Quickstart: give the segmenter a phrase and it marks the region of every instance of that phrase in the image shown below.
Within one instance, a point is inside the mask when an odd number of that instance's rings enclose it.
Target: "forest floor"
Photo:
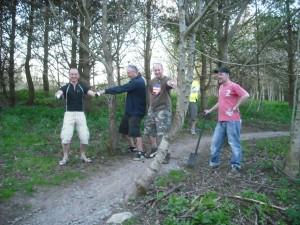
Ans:
[[[104,224],[108,217],[114,213],[126,210],[126,198],[131,195],[135,185],[134,181],[143,174],[146,168],[150,163],[152,159],[148,159],[143,162],[130,160],[134,156],[129,153],[111,160],[96,162],[89,164],[83,164],[79,163],[83,170],[89,170],[88,176],[73,183],[55,187],[50,187],[40,188],[30,196],[25,196],[18,194],[11,199],[0,205],[0,224],[25,225],[77,225],[81,224],[86,225],[100,225]],[[170,163],[162,166],[161,174],[165,174],[169,171],[184,168],[190,153],[193,152],[197,141],[197,136],[193,136],[188,134],[183,134],[180,138],[170,145],[171,158]],[[200,159],[199,163],[202,165],[202,171],[196,171],[209,174],[214,173],[222,183],[222,178],[226,177],[229,169],[228,163],[224,160],[222,166],[218,169],[219,173],[209,171],[208,165],[209,147],[211,136],[202,137],[199,149]],[[242,140],[260,139],[277,137],[288,136],[289,132],[275,132],[269,131],[255,132],[245,129],[242,135]],[[230,181],[240,184],[239,179]]]

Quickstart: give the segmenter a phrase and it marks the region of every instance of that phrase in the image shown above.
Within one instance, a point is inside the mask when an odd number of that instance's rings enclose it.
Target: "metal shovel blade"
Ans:
[[[193,166],[194,168],[197,162],[199,157],[198,153],[190,153],[189,158],[187,162],[187,167],[193,168]]]

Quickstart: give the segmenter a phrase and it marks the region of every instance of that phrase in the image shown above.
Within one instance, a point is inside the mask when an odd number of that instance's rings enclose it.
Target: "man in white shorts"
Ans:
[[[80,141],[80,151],[81,155],[80,159],[84,162],[91,162],[91,159],[87,158],[85,151],[86,145],[88,145],[89,137],[89,131],[87,126],[86,119],[84,112],[84,96],[87,95],[99,97],[99,93],[93,91],[83,84],[79,82],[80,75],[78,69],[74,68],[70,68],[69,73],[69,83],[65,85],[58,90],[55,95],[57,99],[65,98],[65,109],[63,125],[61,132],[61,136],[63,151],[63,160],[59,161],[59,165],[63,165],[67,164],[70,147],[71,140],[73,135],[75,125]]]

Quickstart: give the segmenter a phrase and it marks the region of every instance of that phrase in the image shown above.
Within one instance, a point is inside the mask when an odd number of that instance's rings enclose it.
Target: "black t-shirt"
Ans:
[[[84,104],[84,95],[86,95],[89,89],[89,88],[84,85],[80,83],[78,83],[74,86],[73,84],[69,83],[59,88],[63,91],[63,95],[66,101],[66,111],[84,111],[83,102]]]

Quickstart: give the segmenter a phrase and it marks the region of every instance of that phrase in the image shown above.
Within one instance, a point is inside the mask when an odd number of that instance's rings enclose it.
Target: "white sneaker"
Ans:
[[[192,135],[196,135],[195,129],[191,129],[191,133]]]
[[[82,161],[86,163],[90,163],[93,161],[91,159],[86,157],[87,156],[82,156],[80,157],[81,161]]]
[[[59,165],[62,166],[66,164],[68,160],[68,158],[63,158],[60,162],[59,160]]]

